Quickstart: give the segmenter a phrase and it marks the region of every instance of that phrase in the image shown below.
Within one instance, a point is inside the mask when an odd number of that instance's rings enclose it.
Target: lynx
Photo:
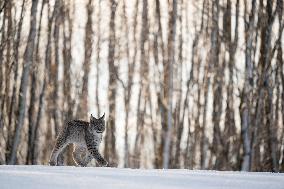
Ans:
[[[72,154],[74,160],[78,166],[86,166],[94,157],[98,163],[102,166],[107,166],[108,162],[101,156],[98,149],[100,143],[102,139],[102,134],[105,129],[105,122],[104,118],[105,114],[97,120],[91,113],[90,122],[83,121],[77,120],[68,121],[58,136],[50,158],[50,165],[54,166],[57,165],[62,165],[58,160],[58,156],[67,145],[73,143],[74,145],[74,150]]]

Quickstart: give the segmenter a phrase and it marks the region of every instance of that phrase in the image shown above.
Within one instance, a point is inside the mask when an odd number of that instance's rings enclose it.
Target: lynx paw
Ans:
[[[87,167],[88,164],[84,163],[81,163],[76,165],[79,167]]]
[[[51,166],[56,166],[56,161],[50,161],[49,164]]]
[[[101,166],[103,167],[107,167],[108,166],[108,162],[106,160],[102,160],[100,163]]]

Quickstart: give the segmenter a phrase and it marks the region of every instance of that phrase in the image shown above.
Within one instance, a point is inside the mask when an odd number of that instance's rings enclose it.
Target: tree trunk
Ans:
[[[87,21],[85,29],[85,57],[83,65],[83,69],[84,73],[83,78],[81,95],[80,96],[80,100],[78,108],[78,117],[82,119],[86,119],[90,116],[87,115],[88,109],[88,92],[89,74],[90,70],[91,58],[93,47],[93,38],[94,33],[92,28],[93,24],[92,18],[93,10],[93,5],[92,0],[89,0],[87,6],[86,5],[87,11]]]
[[[242,97],[242,102],[240,106],[241,118],[241,129],[243,145],[243,160],[241,168],[242,171],[249,171],[251,166],[251,147],[250,145],[251,141],[250,137],[251,117],[251,99],[253,83],[253,79],[252,60],[251,61],[252,54],[251,52],[253,40],[253,30],[255,19],[256,2],[257,1],[253,0],[252,3],[251,11],[248,24],[245,29],[246,35],[246,40],[245,61],[245,80]]]
[[[24,55],[24,62],[23,73],[22,73],[20,89],[19,93],[18,118],[17,120],[15,134],[13,140],[13,145],[9,161],[9,164],[15,164],[16,162],[16,155],[20,141],[21,133],[22,128],[24,124],[25,113],[26,107],[26,98],[28,87],[29,80],[28,77],[30,72],[30,68],[33,61],[34,43],[35,45],[36,32],[37,10],[38,0],[33,0],[32,3],[31,13],[30,28],[27,45],[26,48]]]
[[[97,116],[100,117],[101,111],[100,109],[99,94],[100,73],[99,64],[100,66],[100,62],[101,56],[100,58],[101,48],[101,8],[101,1],[99,1],[99,3],[98,8],[97,23],[98,21],[96,30],[97,36],[96,51],[96,80],[95,97],[97,109]]]
[[[115,64],[115,39],[116,41],[115,32],[115,19],[117,4],[114,0],[110,0],[111,16],[109,24],[109,44],[108,55],[109,77],[108,97],[109,107],[109,118],[107,122],[106,128],[105,143],[104,154],[105,158],[109,160],[109,164],[112,166],[117,164],[116,142],[115,135],[115,123],[116,113],[115,115],[116,109],[116,103],[117,81],[117,67]]]
[[[163,152],[163,168],[167,169],[169,166],[170,147],[172,134],[172,108],[173,88],[173,68],[175,61],[175,44],[176,26],[177,8],[177,4],[176,0],[172,0],[172,6],[170,12],[170,19],[169,23],[170,29],[169,28],[168,49],[168,64],[165,71],[167,76],[167,80],[164,81],[165,87],[166,85],[165,90],[169,90],[167,92],[167,100],[168,104],[167,105],[167,132],[165,136],[165,142]]]
[[[128,125],[128,121],[130,109],[130,103],[132,95],[131,95],[133,83],[134,72],[136,64],[135,58],[137,53],[137,51],[136,38],[134,41],[134,46],[135,44],[134,51],[134,59],[133,63],[130,59],[129,40],[128,33],[129,35],[128,23],[128,19],[126,11],[126,4],[124,0],[123,3],[123,20],[124,28],[126,43],[126,50],[128,65],[127,70],[128,68],[127,75],[128,79],[127,80],[127,86],[125,86],[124,91],[124,96],[125,116],[125,130],[124,149],[124,167],[129,167],[129,152]],[[136,28],[136,24],[134,27],[134,32],[133,34],[135,39]],[[137,11],[135,17],[135,21],[136,23],[137,15]],[[136,0],[136,5],[138,5],[138,0]]]
[[[212,10],[212,24],[213,22],[211,37],[211,45],[210,54],[211,60],[210,65],[214,74],[213,83],[213,112],[212,116],[213,126],[213,136],[212,149],[212,153],[216,159],[214,165],[214,169],[219,169],[217,170],[223,169],[223,164],[224,160],[222,160],[223,148],[223,138],[220,126],[222,111],[223,101],[222,103],[223,87],[223,76],[224,72],[223,67],[223,62],[219,61],[220,48],[219,29],[219,24],[218,24],[220,12],[220,7],[219,0],[213,1]]]
[[[37,75],[39,75],[38,66],[39,68],[40,57],[39,52],[39,48],[41,33],[41,25],[43,10],[45,3],[46,2],[42,2],[39,21],[39,27],[37,35],[37,39],[36,43],[35,54],[34,56],[36,61],[33,62],[33,67],[31,71],[31,79],[30,98],[30,103],[28,112],[29,116],[28,119],[29,117],[28,146],[26,164],[33,164],[33,162],[36,162],[35,157],[33,155],[35,144],[35,131],[37,130],[35,126],[36,116],[36,106],[35,106],[37,99],[36,95],[37,85]]]
[[[9,125],[8,138],[6,146],[6,151],[8,152],[11,150],[12,146],[12,142],[14,127],[12,121],[16,114],[14,110],[16,102],[16,97],[17,87],[16,83],[18,79],[18,75],[19,59],[19,49],[18,47],[20,46],[21,34],[22,29],[23,21],[24,8],[26,0],[23,0],[21,7],[20,19],[18,24],[18,28],[16,38],[14,42],[14,82],[15,82],[13,86],[12,93],[11,101],[9,111],[9,116],[8,114],[9,119],[8,124]],[[6,156],[6,161],[8,161],[9,157],[10,156]]]

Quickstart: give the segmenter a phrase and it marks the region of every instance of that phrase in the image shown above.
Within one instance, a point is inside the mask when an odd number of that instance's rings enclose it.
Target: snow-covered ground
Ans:
[[[210,189],[284,189],[284,174],[267,173],[226,172],[212,171],[171,170],[154,170],[132,169],[106,168],[101,168],[89,167],[85,168],[73,167],[28,166],[27,166],[0,166],[0,189],[53,189],[61,188],[72,189],[77,189],[81,188],[96,189]]]

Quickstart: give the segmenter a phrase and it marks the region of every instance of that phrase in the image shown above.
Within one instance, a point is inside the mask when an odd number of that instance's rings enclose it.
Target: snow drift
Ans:
[[[185,170],[154,170],[132,169],[106,168],[88,167],[84,168],[78,167],[61,167],[39,166],[0,166],[0,189],[55,189],[59,188],[78,189],[84,188],[89,189],[93,188],[96,189],[210,189],[284,189],[284,174],[274,173],[258,173],[236,172],[205,171]]]

